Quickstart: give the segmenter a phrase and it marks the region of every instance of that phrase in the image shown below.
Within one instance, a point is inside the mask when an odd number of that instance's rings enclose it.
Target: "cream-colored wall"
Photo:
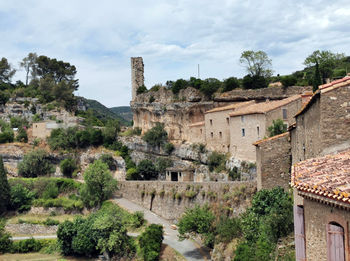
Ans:
[[[51,129],[47,129],[46,126],[46,122],[39,122],[37,123],[33,123],[32,132],[33,137],[38,138],[44,139],[51,135]]]
[[[205,115],[205,138],[208,149],[218,151],[224,153],[230,152],[230,123],[227,123],[227,118],[230,122],[230,118],[229,114],[233,110],[226,110],[222,111],[207,113]],[[210,121],[210,120],[212,120],[212,125]],[[221,131],[221,136],[219,135]],[[212,137],[211,132],[213,135]]]
[[[244,115],[244,119],[243,122],[241,116],[230,117],[230,151],[232,156],[238,159],[243,160],[256,162],[256,151],[255,147],[253,143],[261,139],[266,135],[265,132],[266,127],[265,124],[265,114],[251,114],[249,115]],[[245,131],[245,137],[242,136],[242,129],[246,130]],[[259,127],[259,135],[257,132],[257,127]]]
[[[190,141],[192,143],[200,143],[205,144],[206,140],[205,139],[205,125],[203,124],[204,125],[194,126],[190,126],[189,129],[189,134],[188,141]]]

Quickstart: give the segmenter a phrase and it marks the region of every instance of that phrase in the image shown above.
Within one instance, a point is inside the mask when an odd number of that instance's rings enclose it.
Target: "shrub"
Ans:
[[[14,141],[14,133],[12,129],[7,129],[3,130],[0,134],[0,143],[9,143]]]
[[[20,176],[27,177],[35,177],[44,175],[49,174],[54,172],[53,166],[48,159],[48,155],[47,154],[44,150],[39,149],[31,152],[25,155],[23,159],[18,165],[18,173]]]
[[[86,206],[91,207],[99,206],[105,200],[109,199],[117,188],[117,181],[113,179],[113,178],[109,170],[107,165],[100,160],[96,160],[94,163],[90,164],[84,174],[84,179],[85,183],[81,191],[83,201]]]
[[[137,170],[138,174],[142,180],[156,180],[158,177],[158,173],[156,168],[151,160],[143,160],[141,161],[140,161],[137,167]]]
[[[126,180],[138,180],[142,178],[140,176],[137,169],[135,168],[129,168],[126,173]]]
[[[181,89],[186,89],[188,86],[188,82],[186,80],[182,79],[178,79],[172,86],[172,91],[174,94],[178,94]]]
[[[11,117],[10,120],[10,124],[11,128],[20,128],[24,126],[27,127],[28,125],[28,121],[20,117]]]
[[[16,141],[21,142],[27,143],[28,141],[28,136],[26,130],[22,127],[21,126],[18,130],[16,137]]]
[[[10,187],[7,179],[7,175],[6,171],[4,167],[2,156],[0,156],[0,215],[6,212],[7,208],[8,207],[11,195],[10,194]]]
[[[145,222],[144,216],[144,212],[138,211],[134,212],[131,216],[131,226],[137,228],[141,227]]]
[[[40,241],[33,238],[31,238],[29,239],[21,240],[17,241],[13,241],[10,252],[13,253],[22,253],[35,252],[39,252],[42,247],[42,245]]]
[[[221,81],[217,80],[219,79],[211,78],[209,78],[203,81],[202,82],[201,86],[199,90],[208,98],[211,98],[214,93],[219,90],[219,89],[222,85]]]
[[[140,235],[139,239],[139,243],[142,254],[145,261],[149,261],[158,260],[160,252],[163,239],[163,227],[160,225],[152,224]]]
[[[58,198],[56,197],[60,194],[59,193],[58,187],[57,187],[55,182],[49,182],[47,186],[42,194],[42,197],[46,199],[53,198]]]
[[[112,155],[110,154],[102,154],[100,158],[100,160],[108,166],[109,170],[116,170],[116,167],[115,160],[114,160]]]
[[[225,170],[226,166],[225,168],[226,157],[225,154],[222,154],[218,152],[214,151],[208,157],[208,162],[209,170],[212,171],[221,172],[219,171]]]
[[[240,220],[237,218],[230,218],[225,216],[221,216],[215,227],[215,233],[217,234],[218,240],[219,242],[223,242],[227,243],[231,241],[233,238],[237,238],[241,235],[241,231]]]
[[[152,94],[149,99],[149,103],[153,103],[155,100],[154,96]]]
[[[143,85],[139,87],[139,89],[138,87],[136,91],[137,95],[144,93],[148,91],[146,87],[146,86]]]
[[[167,154],[171,154],[175,148],[173,144],[169,142],[164,145],[164,149]]]
[[[74,159],[70,158],[66,158],[60,162],[60,169],[63,175],[67,177],[72,177],[73,172],[77,169],[77,165]]]
[[[179,233],[181,239],[185,238],[185,234],[188,233],[194,232],[205,237],[203,238],[209,237],[212,232],[212,225],[215,218],[214,214],[209,209],[208,205],[204,205],[203,208],[197,205],[191,209],[187,209],[179,221],[178,225],[179,227]]]
[[[30,209],[32,201],[35,197],[35,193],[30,191],[22,185],[21,184],[17,184],[17,185],[11,187],[10,195],[11,197],[10,203],[10,207],[14,210],[18,210],[20,212],[25,211]]]
[[[238,79],[234,77],[232,77],[225,79],[223,82],[223,92],[227,92],[237,88],[239,88],[240,85]]]
[[[147,142],[149,145],[153,146],[157,146],[159,147],[165,143],[168,139],[168,135],[166,131],[164,129],[164,124],[159,123],[157,122],[155,127],[154,127],[147,131],[143,137],[143,140]]]
[[[12,245],[11,236],[7,231],[6,233],[5,226],[5,222],[2,220],[0,220],[0,253],[4,253],[10,250]]]
[[[281,81],[282,85],[285,87],[293,86],[297,83],[297,79],[296,77],[292,75],[287,75],[289,76],[283,76],[280,81]]]
[[[256,75],[253,76],[249,75],[245,75],[242,82],[244,90],[245,89],[256,89],[265,88],[268,86],[268,82],[266,78],[262,76]]]
[[[273,121],[272,125],[268,127],[269,135],[271,137],[284,133],[287,131],[287,124],[284,123],[282,119],[276,119],[278,120],[273,120]]]

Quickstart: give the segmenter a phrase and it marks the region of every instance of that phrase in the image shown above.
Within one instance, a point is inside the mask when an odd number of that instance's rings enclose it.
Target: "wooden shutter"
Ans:
[[[305,261],[306,259],[305,246],[305,239],[304,218],[304,210],[302,206],[294,206],[294,221],[295,239],[296,259],[298,261]]]
[[[344,229],[340,225],[334,224],[328,224],[327,249],[328,247],[328,260],[331,261],[344,261],[345,259],[344,235]]]

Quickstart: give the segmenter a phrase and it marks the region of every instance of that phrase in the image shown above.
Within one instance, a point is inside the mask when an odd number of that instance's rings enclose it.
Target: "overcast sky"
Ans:
[[[316,49],[350,54],[350,1],[308,0],[255,0],[190,0],[186,1],[164,0],[101,0],[97,1],[81,0],[32,0],[0,0],[0,57],[6,57],[14,67],[30,52],[34,52],[71,63],[77,67],[80,86],[78,94],[87,98],[96,99],[108,107],[128,105],[131,97],[130,57],[142,56],[145,64],[145,85],[150,87],[157,83],[164,83],[168,80],[185,79],[197,75],[197,64],[200,64],[200,78],[214,77],[221,80],[231,76],[242,77],[247,73],[239,63],[240,54],[245,50],[264,50],[271,58],[275,74],[288,74],[303,68],[303,60]],[[18,72],[16,78],[24,81],[23,72]]]

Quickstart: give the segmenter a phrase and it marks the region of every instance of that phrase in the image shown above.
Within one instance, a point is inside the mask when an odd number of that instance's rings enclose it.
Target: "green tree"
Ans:
[[[24,155],[23,159],[18,165],[18,173],[20,176],[27,177],[33,177],[42,176],[48,174],[55,172],[54,171],[53,165],[50,163],[48,154],[43,150],[41,149],[37,149],[25,155]]]
[[[179,221],[178,225],[179,229],[180,239],[185,238],[187,233],[194,232],[203,236],[206,238],[207,243],[212,244],[212,242],[208,242],[212,237],[213,223],[215,219],[214,215],[209,208],[207,204],[202,207],[198,205],[191,209],[187,209]]]
[[[73,172],[77,169],[77,165],[75,160],[72,158],[66,158],[60,162],[60,169],[63,175],[67,177],[72,177]]]
[[[213,78],[209,78],[202,81],[201,86],[199,90],[208,98],[211,98],[213,94],[219,90],[222,86],[222,82],[217,79]]]
[[[0,158],[0,215],[6,212],[6,210],[10,201],[10,187],[7,178],[7,174],[3,163],[3,159],[1,155]]]
[[[340,53],[333,53],[330,51],[324,51],[316,50],[310,55],[305,59],[304,63],[307,67],[311,67],[316,66],[317,63],[319,66],[319,70],[322,80],[324,84],[327,78],[331,78],[333,75],[333,71],[335,68],[341,61],[345,56],[343,53],[339,54]]]
[[[108,147],[108,145],[113,144],[117,139],[118,134],[120,130],[120,125],[118,120],[110,120],[106,123],[105,127],[102,132],[103,138],[103,142],[105,147]]]
[[[158,177],[158,172],[152,161],[150,160],[145,159],[145,160],[140,161],[138,165],[137,166],[137,172],[141,180],[156,180]]]
[[[178,79],[173,85],[172,87],[172,91],[174,94],[178,94],[181,89],[186,89],[188,86],[188,82],[186,80],[182,79]]]
[[[234,77],[232,77],[225,79],[223,82],[223,92],[227,92],[237,88],[239,88],[240,85],[238,79]]]
[[[317,91],[319,87],[322,83],[319,67],[318,61],[317,63],[316,61],[314,73],[312,81],[313,88],[313,92],[316,92]]]
[[[27,143],[28,141],[28,136],[26,131],[23,127],[19,127],[16,137],[16,141],[21,142]]]
[[[240,63],[244,65],[249,75],[253,77],[257,76],[260,77],[268,78],[272,76],[272,61],[265,52],[261,51],[253,51],[249,50],[251,51],[244,51],[241,55],[240,59]]]
[[[9,64],[7,59],[3,57],[0,61],[0,83],[9,83],[14,75],[16,71],[17,70],[12,69],[11,65]]]
[[[145,231],[140,235],[139,239],[139,243],[142,254],[145,261],[154,261],[159,259],[160,252],[162,244],[163,238],[163,229],[162,225],[152,224],[151,225],[147,227]]]
[[[268,87],[268,83],[267,79],[263,76],[260,76],[256,75],[252,76],[248,74],[249,75],[244,76],[242,82],[243,88],[246,89],[257,89],[264,88]]]
[[[166,131],[164,129],[164,124],[157,122],[156,125],[145,133],[142,139],[152,146],[157,146],[159,147],[165,143],[168,139],[168,135]]]
[[[6,233],[5,226],[6,225],[5,222],[2,220],[0,220],[0,253],[5,253],[11,249],[12,242],[11,239],[11,234],[7,232]]]
[[[84,174],[84,179],[85,183],[83,187],[81,192],[83,200],[86,206],[93,207],[100,206],[102,202],[110,198],[117,188],[117,182],[112,176],[109,170],[107,165],[100,160],[96,160],[94,163],[90,164]]]
[[[276,119],[278,120],[273,120],[273,121],[272,125],[268,127],[269,137],[272,137],[286,132],[287,130],[287,124],[284,123],[282,119]]]
[[[281,77],[281,80],[280,80],[283,86],[285,87],[294,86],[297,82],[297,78],[295,76],[291,75],[289,75]]]
[[[17,184],[13,186],[11,186],[10,194],[11,198],[10,203],[10,208],[14,210],[18,210],[20,212],[28,210],[31,208],[31,203],[35,196],[35,192],[30,191],[21,184]]]
[[[23,58],[24,59],[20,62],[20,66],[25,69],[26,74],[26,78],[25,85],[28,86],[29,74],[31,75],[32,79],[35,79],[37,74],[37,64],[36,62],[37,58],[37,54],[35,53],[29,53],[27,57]]]

